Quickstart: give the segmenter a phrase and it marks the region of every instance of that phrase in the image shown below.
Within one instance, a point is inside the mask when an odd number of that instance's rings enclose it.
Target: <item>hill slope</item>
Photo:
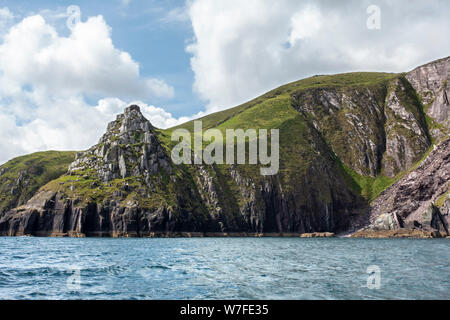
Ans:
[[[448,135],[448,96],[449,57],[429,64],[406,74],[360,73],[312,77],[283,86],[240,106],[201,118],[204,130],[214,128],[223,132],[227,129],[280,129],[280,170],[275,176],[261,176],[258,165],[174,165],[169,156],[174,143],[169,140],[174,129],[183,128],[193,131],[193,121],[165,131],[156,129],[144,118],[136,106],[131,106],[110,125],[99,143],[84,153],[80,153],[67,174],[41,187],[40,191],[26,204],[4,214],[0,221],[0,234],[8,235],[31,234],[38,235],[151,236],[159,234],[186,232],[297,233],[320,231],[337,232],[356,229],[371,223],[371,208],[369,202],[416,167],[431,150],[433,143]],[[441,199],[446,188],[441,180],[432,198]],[[447,161],[445,156],[438,161]]]
[[[40,187],[66,173],[70,164],[75,159],[75,152],[65,152],[50,151],[46,152],[40,152],[16,158],[8,162],[0,167],[0,214],[5,211],[16,207],[23,204],[31,198]]]

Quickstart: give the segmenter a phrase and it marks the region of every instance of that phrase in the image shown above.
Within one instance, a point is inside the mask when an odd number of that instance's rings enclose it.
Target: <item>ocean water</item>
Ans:
[[[367,239],[325,238],[321,239],[287,238],[188,238],[161,239],[33,238],[26,237],[13,238],[0,238],[0,299],[450,299],[450,241],[445,239],[426,240],[412,239]],[[377,266],[379,273],[367,273],[368,266]],[[373,279],[378,276],[379,282]]]

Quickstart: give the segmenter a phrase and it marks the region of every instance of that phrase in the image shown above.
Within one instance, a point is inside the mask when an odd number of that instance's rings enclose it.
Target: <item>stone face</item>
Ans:
[[[431,145],[431,141],[427,131],[426,122],[421,112],[421,105],[413,99],[408,91],[412,91],[410,84],[400,78],[393,81],[390,86],[388,95],[386,97],[384,112],[385,117],[384,132],[385,140],[384,153],[382,162],[385,176],[393,177],[400,172],[409,169],[414,163],[418,161]]]
[[[116,120],[110,123],[104,136],[100,139],[99,143],[91,148],[87,152],[77,154],[76,161],[71,164],[69,168],[70,173],[81,171],[94,170],[103,182],[107,182],[115,179],[124,178],[131,176],[143,176],[148,179],[150,175],[157,173],[160,169],[171,173],[170,161],[155,135],[154,128],[146,118],[142,115],[138,106],[133,105],[125,109],[124,114],[118,116]]]
[[[303,91],[293,94],[292,101],[293,107],[307,116],[313,118],[313,124],[344,163],[362,175],[370,175],[374,176],[381,170],[381,159],[384,149],[385,134],[383,128],[384,121],[383,102],[385,93],[379,88],[375,89],[356,87],[354,88],[322,88]]]
[[[377,176],[383,171],[388,177],[393,177],[400,172],[409,169],[414,162],[418,161],[431,144],[427,131],[425,119],[421,112],[421,106],[419,102],[414,100],[413,90],[407,81],[399,76],[384,86],[373,87],[327,88],[311,89],[293,94],[293,106],[312,120],[315,127],[345,164],[361,175]]]
[[[444,218],[438,209],[433,204],[437,199],[448,191],[450,187],[450,137],[437,146],[419,166],[382,193],[380,196],[371,203],[370,225],[369,228],[374,229],[380,229],[379,224],[390,225],[386,228],[380,228],[386,230],[393,229],[397,229],[401,227],[400,223],[382,222],[387,220],[394,221],[394,215],[404,222],[405,226],[441,230],[445,230],[445,226]]]
[[[50,151],[48,152],[40,152],[20,157],[12,160],[0,167],[0,218],[4,212],[26,203],[36,192],[44,184],[56,178],[67,171],[69,164],[74,160],[75,152],[64,152]]]
[[[375,230],[392,230],[397,229],[400,227],[397,221],[395,214],[380,214],[375,220],[372,225],[372,229]]]
[[[445,126],[447,130],[446,134],[450,128],[450,104],[449,100],[450,94],[450,57],[441,59],[417,68],[407,74],[406,77],[412,85],[419,95],[423,103],[426,107],[426,113],[437,122]]]
[[[422,214],[421,221],[423,223],[419,226],[425,229],[432,230],[436,230],[443,234],[449,234],[449,228],[448,222],[444,215],[442,215],[441,211],[432,203]],[[413,222],[417,223],[417,219]]]

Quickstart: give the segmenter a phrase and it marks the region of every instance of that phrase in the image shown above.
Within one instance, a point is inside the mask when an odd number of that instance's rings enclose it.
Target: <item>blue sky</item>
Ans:
[[[70,5],[78,5],[81,10],[81,20],[85,21],[88,17],[102,15],[112,30],[111,37],[115,46],[119,49],[130,53],[135,61],[139,63],[142,76],[154,76],[165,80],[174,87],[176,94],[172,100],[150,101],[152,103],[164,103],[164,109],[170,112],[175,116],[181,116],[196,113],[204,109],[205,101],[201,101],[198,96],[192,90],[194,75],[190,67],[190,55],[185,51],[186,43],[192,39],[194,35],[187,14],[182,12],[186,1],[176,0],[157,1],[153,0],[135,0],[127,2],[122,0],[78,1],[69,0],[53,1],[34,1],[14,0],[12,1],[0,1],[0,7],[8,7],[13,13],[23,17],[33,14],[39,13],[47,17],[61,35],[67,35],[71,32],[66,25],[66,18],[62,17],[51,19],[52,15],[65,12]]]
[[[105,130],[107,124],[130,103],[136,103],[154,126],[167,128],[200,116],[238,105],[281,85],[313,75],[358,71],[403,72],[430,61],[450,55],[450,18],[450,1],[446,0],[276,0],[166,0],[53,1],[43,0],[0,0],[0,137],[0,164],[16,156],[41,150],[83,150],[94,144]],[[70,30],[67,26],[67,9],[72,4],[81,9],[81,21]]]

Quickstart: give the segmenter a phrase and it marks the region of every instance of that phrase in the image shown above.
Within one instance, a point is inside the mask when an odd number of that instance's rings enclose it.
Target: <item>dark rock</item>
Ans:
[[[400,224],[394,223],[394,215],[401,218],[407,226],[414,227],[420,226],[426,229],[435,229],[439,231],[448,232],[448,223],[447,219],[433,203],[448,191],[450,178],[450,138],[437,145],[425,160],[414,170],[401,179],[385,191],[376,199],[371,204],[370,228],[375,230],[380,229],[387,230],[401,228]],[[381,221],[387,217],[391,217],[392,224],[388,223],[389,227],[379,227]]]
[[[450,105],[449,101],[450,91],[450,56],[417,68],[407,74],[406,77],[412,85],[419,95],[424,105],[427,106],[427,114],[433,119],[446,127],[445,133],[449,134],[450,126]],[[440,134],[442,134],[442,130],[441,128]]]

